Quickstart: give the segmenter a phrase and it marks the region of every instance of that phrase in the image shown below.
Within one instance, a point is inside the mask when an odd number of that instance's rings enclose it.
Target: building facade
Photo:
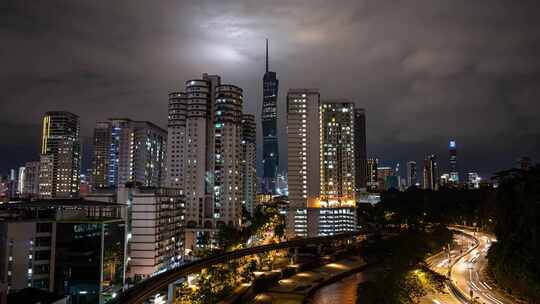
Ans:
[[[277,131],[277,108],[279,88],[279,81],[276,76],[275,72],[269,71],[268,52],[268,40],[266,40],[266,70],[263,79],[263,101],[261,117],[262,122],[263,142],[263,173],[262,182],[263,192],[267,192],[272,194],[276,194],[276,180],[279,163],[279,155]]]
[[[111,129],[112,127],[110,122],[98,122],[95,127],[93,140],[94,148],[94,152],[92,162],[92,183],[94,188],[104,188],[110,186],[108,177],[109,177],[110,152],[111,148]]]
[[[141,121],[135,121],[124,118],[119,119],[111,119],[106,122],[97,122],[94,134],[94,150],[92,175],[93,187],[98,188],[108,187],[112,188],[123,187],[128,183],[134,183],[148,187],[159,187],[165,179],[166,131],[149,122]]]
[[[167,186],[184,190],[184,176],[186,136],[186,128],[187,102],[186,93],[182,92],[173,92],[169,94],[168,123],[167,154],[167,164],[166,168],[167,172]]]
[[[332,205],[340,206],[342,203],[355,202],[356,187],[355,176],[355,135],[354,131],[355,127],[355,117],[354,104],[347,102],[326,102],[321,105],[320,110],[320,156],[321,160],[320,165],[320,201]]]
[[[242,114],[243,92],[241,88],[228,84],[222,84],[220,76],[204,74],[201,79],[186,80],[184,92],[174,92],[169,95],[169,120],[168,137],[171,142],[168,148],[167,172],[167,184],[171,187],[180,189],[185,196],[185,246],[188,252],[213,245],[213,237],[219,226],[227,224],[239,227],[242,217],[242,205],[248,195],[244,186],[247,182],[243,173],[252,170],[247,157],[254,157],[254,143],[244,140],[246,132]],[[250,125],[251,132],[255,132],[255,127]]]
[[[216,88],[215,105],[215,131],[214,136],[215,140],[214,187],[213,186],[214,196],[213,217],[218,228],[226,224],[240,227],[242,215],[243,187],[243,182],[242,169],[243,165],[242,158],[242,139],[243,135],[242,120],[242,115],[243,93],[242,89],[233,85],[221,85]]]
[[[60,111],[48,112],[44,115],[42,122],[42,134],[40,176],[40,196],[51,198],[69,198],[78,197],[79,190],[80,176],[81,156],[79,134],[79,117],[73,113]],[[41,173],[41,169],[46,170]]]
[[[369,191],[377,191],[378,189],[378,169],[377,171],[378,165],[378,159],[374,158],[371,158],[367,160],[367,187]]]
[[[455,140],[450,140],[449,143],[449,162],[450,166],[449,175],[449,183],[453,184],[454,185],[458,185],[460,181],[458,168],[457,157],[457,145]]]
[[[435,155],[431,154],[426,157],[424,161],[423,176],[423,188],[427,190],[438,190],[439,186],[439,173],[438,166]]]
[[[124,284],[124,273],[126,261],[125,248],[125,218],[121,218],[123,205],[71,199],[63,200],[48,199],[41,201],[14,203],[0,211],[1,216],[0,225],[0,281],[7,282],[7,291],[16,291],[28,287],[45,290],[69,297],[73,303],[89,304],[94,303],[105,303],[119,293]]]
[[[181,262],[184,256],[184,213],[185,201],[181,190],[172,188],[128,187],[118,189],[117,198],[118,202],[127,204],[127,218],[131,220],[127,224],[127,253],[129,257],[126,270],[126,277],[136,282],[149,277],[160,271],[169,269]],[[102,197],[106,199],[107,195]]]
[[[311,205],[316,206],[320,193],[320,115],[319,111],[320,103],[320,95],[317,89],[290,89],[287,95],[287,131],[288,153],[288,172],[289,208],[287,223],[287,235],[307,236],[307,208]]]
[[[407,183],[408,187],[415,186],[417,183],[417,163],[414,161],[411,161],[407,162]]]
[[[39,171],[40,161],[35,161],[33,162],[27,162],[25,165],[25,169],[23,191],[22,190],[23,197],[37,197],[39,194]]]
[[[367,178],[368,174],[367,165],[366,120],[366,113],[365,109],[360,108],[356,108],[354,111],[354,146],[355,168],[355,186],[357,193],[367,188]]]
[[[385,166],[383,167],[378,167],[377,169],[378,187],[379,191],[388,190],[388,182],[387,184],[388,177],[394,176],[394,171],[392,167],[389,167]]]
[[[186,122],[186,133],[184,155],[185,162],[184,171],[184,191],[186,198],[185,220],[186,224],[186,248],[193,250],[207,245],[205,241],[212,232],[214,227],[213,210],[214,150],[214,129],[213,112],[215,96],[215,88],[221,84],[219,76],[208,77],[205,73],[201,79],[186,80],[186,97],[187,101]]]
[[[254,210],[258,183],[257,184],[256,161],[256,127],[255,116],[251,114],[242,114],[242,174],[243,179],[243,204],[248,213],[252,215]]]

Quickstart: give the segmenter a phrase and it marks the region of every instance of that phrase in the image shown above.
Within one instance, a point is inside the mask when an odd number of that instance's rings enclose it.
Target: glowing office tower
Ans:
[[[216,88],[215,105],[215,159],[214,194],[214,212],[213,216],[216,222],[217,227],[227,224],[237,226],[241,225],[243,192],[242,167],[242,117],[243,92],[241,88],[233,85],[221,85]]]
[[[321,104],[320,111],[320,147],[321,155],[320,170],[321,178],[320,200],[329,204],[337,206],[355,201],[355,153],[354,149],[355,145],[354,122],[354,104],[347,102],[330,102]]]
[[[187,100],[186,93],[180,92],[173,92],[169,94],[168,122],[167,153],[167,176],[166,185],[169,187],[175,188],[183,190],[185,181],[184,176],[186,137]]]
[[[414,161],[410,161],[408,162],[407,163],[407,182],[408,188],[417,184],[417,163]]]
[[[301,236],[307,236],[307,207],[310,205],[316,205],[320,194],[320,115],[319,111],[320,101],[320,95],[317,89],[290,89],[287,95],[287,131],[288,153],[288,168],[289,206],[287,225],[287,234],[292,236],[296,235]]]
[[[94,153],[92,161],[92,183],[93,187],[98,188],[104,188],[109,186],[108,180],[109,166],[109,157],[111,142],[111,124],[108,122],[98,122],[94,129],[94,138],[93,142],[94,146]]]
[[[433,155],[428,155],[424,161],[423,178],[423,185],[424,189],[431,190],[438,190],[439,186],[439,177],[438,166],[435,155],[431,154]]]
[[[450,162],[449,182],[456,185],[459,184],[459,174],[457,160],[457,150],[456,141],[454,140],[450,140],[449,143],[449,164]]]
[[[257,190],[256,159],[256,127],[255,116],[251,114],[242,114],[242,166],[243,188],[243,203],[247,211],[251,214],[253,214]]]
[[[81,157],[79,135],[79,117],[73,113],[60,111],[48,112],[44,115],[42,125],[42,135],[41,156],[40,160],[43,164],[40,168],[40,196],[47,198],[69,198],[78,197],[79,193],[80,179],[80,167]]]
[[[150,122],[142,121],[135,121],[124,118],[120,119],[111,119],[106,122],[98,122],[94,131],[94,148],[92,178],[95,188],[112,187],[112,188],[123,187],[128,183],[135,183],[147,187],[160,187],[165,178],[165,163],[166,131]]]
[[[261,117],[262,121],[263,143],[263,192],[276,194],[276,181],[279,162],[279,154],[277,132],[277,105],[278,99],[279,81],[276,76],[275,72],[269,71],[268,48],[268,40],[266,40],[266,70],[263,79],[263,101]]]

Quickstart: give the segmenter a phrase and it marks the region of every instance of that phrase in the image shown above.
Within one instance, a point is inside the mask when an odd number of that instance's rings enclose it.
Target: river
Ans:
[[[367,270],[354,274],[334,283],[321,288],[314,295],[309,302],[311,304],[355,304],[358,296],[357,291],[357,287],[359,283],[371,279],[379,269],[375,268],[368,268]]]

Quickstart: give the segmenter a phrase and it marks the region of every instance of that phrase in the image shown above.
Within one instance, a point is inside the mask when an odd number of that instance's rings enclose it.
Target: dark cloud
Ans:
[[[223,80],[243,87],[246,95],[245,112],[260,113],[264,37],[270,38],[271,69],[276,71],[281,82],[280,125],[285,124],[285,93],[289,87],[319,87],[324,99],[349,98],[368,110],[368,154],[381,158],[386,164],[412,159],[420,161],[426,153],[436,153],[445,165],[447,140],[451,137],[458,139],[460,167],[464,170],[478,170],[485,175],[510,166],[518,156],[526,155],[540,159],[540,18],[536,15],[540,6],[535,0],[464,0],[328,1],[316,0],[294,1],[105,1],[45,1],[7,0],[0,3],[0,80],[2,91],[0,99],[0,172],[37,157],[39,141],[39,121],[43,112],[60,108],[80,114],[86,151],[89,155],[92,128],[96,121],[117,115],[147,120],[166,126],[167,92],[183,88],[184,81],[205,72],[221,74]],[[285,128],[281,128],[281,154],[285,155]]]

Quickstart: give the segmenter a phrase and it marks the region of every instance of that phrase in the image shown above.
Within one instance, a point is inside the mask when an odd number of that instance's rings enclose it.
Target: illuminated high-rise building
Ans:
[[[263,101],[261,117],[262,121],[263,143],[263,181],[262,179],[263,192],[266,192],[274,194],[276,193],[276,181],[279,163],[279,154],[277,132],[277,107],[279,87],[279,81],[276,76],[275,72],[269,71],[268,48],[268,40],[266,40],[266,70],[263,79]]]
[[[371,158],[367,160],[367,186],[368,190],[373,191],[374,191],[378,190],[378,159],[375,158]]]
[[[53,112],[48,112],[44,115],[42,123],[41,165],[40,168],[40,196],[47,198],[69,198],[78,197],[79,193],[80,170],[81,156],[79,134],[79,117],[73,113],[62,111],[55,111]]]
[[[435,155],[432,154],[427,156],[424,161],[423,176],[423,188],[427,190],[438,190],[439,186],[439,173],[438,166]]]
[[[407,162],[407,183],[408,187],[415,186],[417,183],[417,163],[414,161],[411,161]]]
[[[167,163],[166,167],[167,173],[166,186],[184,190],[184,168],[185,164],[186,130],[187,106],[187,98],[186,93],[180,92],[173,92],[169,94],[168,119],[167,156]]]
[[[94,148],[92,175],[95,188],[112,187],[112,188],[123,187],[128,183],[134,183],[147,187],[160,187],[165,177],[166,131],[152,123],[144,121],[135,121],[124,118],[118,119],[114,118],[106,122],[98,122],[94,131]]]
[[[22,196],[24,190],[25,184],[25,180],[26,170],[25,166],[20,166],[22,167],[19,167],[17,178],[17,194],[18,196]]]
[[[356,230],[355,187],[354,116],[354,105],[349,102],[330,102],[320,105],[320,98],[318,90],[308,89],[295,89],[288,92],[287,101],[288,173],[289,205],[287,216],[287,235],[304,237],[322,235],[330,235]]]
[[[243,188],[243,203],[247,211],[252,215],[254,210],[257,191],[256,159],[256,127],[255,116],[251,114],[242,114],[242,166]]]
[[[108,122],[98,122],[94,129],[94,136],[93,140],[94,148],[94,152],[92,162],[92,181],[93,187],[98,188],[104,188],[109,186],[108,178],[109,170],[109,157],[111,142],[111,124]]]
[[[354,109],[354,146],[355,168],[355,186],[357,192],[367,187],[367,162],[366,139],[366,114],[365,109],[359,108]]]
[[[215,142],[214,187],[213,185],[214,196],[213,217],[218,228],[225,224],[237,226],[241,226],[243,193],[242,156],[242,140],[243,136],[242,119],[243,90],[236,86],[228,84],[223,84],[216,87],[215,104]]]
[[[256,183],[255,121],[253,116],[242,115],[243,93],[241,88],[228,84],[222,84],[220,76],[205,74],[199,79],[185,81],[185,91],[169,93],[168,155],[167,164],[167,185],[181,190],[185,197],[185,247],[188,252],[212,245],[216,230],[223,225],[233,225],[238,227],[241,223],[243,202],[251,204],[256,190],[254,185],[249,189],[245,189],[245,184]]]
[[[448,182],[453,184],[455,185],[459,184],[459,174],[457,160],[457,150],[456,141],[454,140],[450,140],[449,143],[449,161],[450,167],[449,174],[449,178]]]
[[[315,205],[319,198],[320,192],[320,115],[319,111],[320,101],[320,95],[318,90],[314,89],[290,89],[287,95],[287,128],[288,158],[288,173],[289,209],[287,223],[287,234],[291,236],[307,236],[307,207],[310,205]]]
[[[355,200],[356,187],[355,178],[355,132],[354,134],[355,119],[354,104],[349,102],[326,102],[321,105],[320,110],[320,136],[321,160],[320,164],[321,180],[320,198],[321,202],[338,205]]]

